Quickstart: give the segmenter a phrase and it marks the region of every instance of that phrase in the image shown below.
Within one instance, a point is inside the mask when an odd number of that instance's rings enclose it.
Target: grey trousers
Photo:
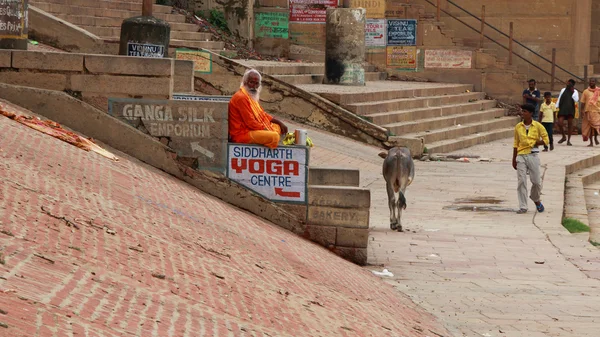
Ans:
[[[542,183],[540,169],[540,162],[539,155],[536,153],[525,155],[517,155],[517,165],[518,185],[517,189],[520,209],[528,209],[527,196],[527,174],[529,171],[530,179],[532,184],[530,198],[535,202],[539,202],[541,197]]]

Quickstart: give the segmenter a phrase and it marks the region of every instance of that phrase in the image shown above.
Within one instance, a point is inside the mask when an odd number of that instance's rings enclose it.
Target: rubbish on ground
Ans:
[[[0,102],[0,114],[5,116],[29,127],[71,144],[86,151],[92,151],[114,161],[118,161],[119,159],[111,153],[94,143],[93,140],[82,137],[70,131],[63,129],[61,125],[53,121],[49,120],[42,121],[42,120],[36,117],[18,115],[6,104]]]
[[[383,271],[382,272],[374,271],[373,269],[372,273],[378,276],[387,276],[392,277],[394,276],[393,273],[389,272],[387,269],[383,269]]]
[[[39,43],[37,41],[33,40],[29,40],[29,43],[33,45],[38,45]]]
[[[462,158],[456,159],[456,161],[461,162],[469,163],[471,161],[468,158],[464,157]]]

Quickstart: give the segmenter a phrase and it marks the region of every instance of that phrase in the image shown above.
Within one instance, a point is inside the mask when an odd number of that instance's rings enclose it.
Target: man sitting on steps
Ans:
[[[230,140],[237,143],[260,144],[273,149],[277,147],[282,134],[286,134],[288,130],[287,126],[282,122],[265,112],[259,104],[262,78],[258,70],[250,69],[245,72],[240,89],[232,98],[229,103],[228,113],[229,119],[229,132]]]

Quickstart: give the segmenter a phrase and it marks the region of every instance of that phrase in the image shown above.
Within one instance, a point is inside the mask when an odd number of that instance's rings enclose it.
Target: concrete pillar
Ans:
[[[14,49],[27,50],[28,36],[28,0],[4,0],[0,2],[0,49]]]
[[[135,17],[124,20],[121,27],[119,55],[160,58],[168,57],[168,52],[170,41],[170,25],[165,21],[156,18],[152,16],[153,4],[154,0],[143,0],[142,7],[142,16]]]
[[[592,0],[578,0],[573,2],[573,9],[571,18],[573,23],[573,64],[580,66],[590,64],[591,44],[592,14]]]
[[[325,74],[323,82],[326,84],[335,84],[361,86],[365,85],[365,72],[363,66],[365,55],[365,36],[366,10],[361,8],[328,8],[326,12],[326,31]]]

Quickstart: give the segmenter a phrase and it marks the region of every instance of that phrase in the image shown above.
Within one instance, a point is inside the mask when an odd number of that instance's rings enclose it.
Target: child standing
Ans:
[[[548,134],[549,138],[549,147],[552,152],[553,148],[554,150],[553,139],[554,115],[557,110],[555,103],[552,101],[551,92],[544,92],[544,101],[540,107],[540,114],[539,119],[541,123],[545,128]],[[544,144],[544,152],[548,152],[548,146]]]

